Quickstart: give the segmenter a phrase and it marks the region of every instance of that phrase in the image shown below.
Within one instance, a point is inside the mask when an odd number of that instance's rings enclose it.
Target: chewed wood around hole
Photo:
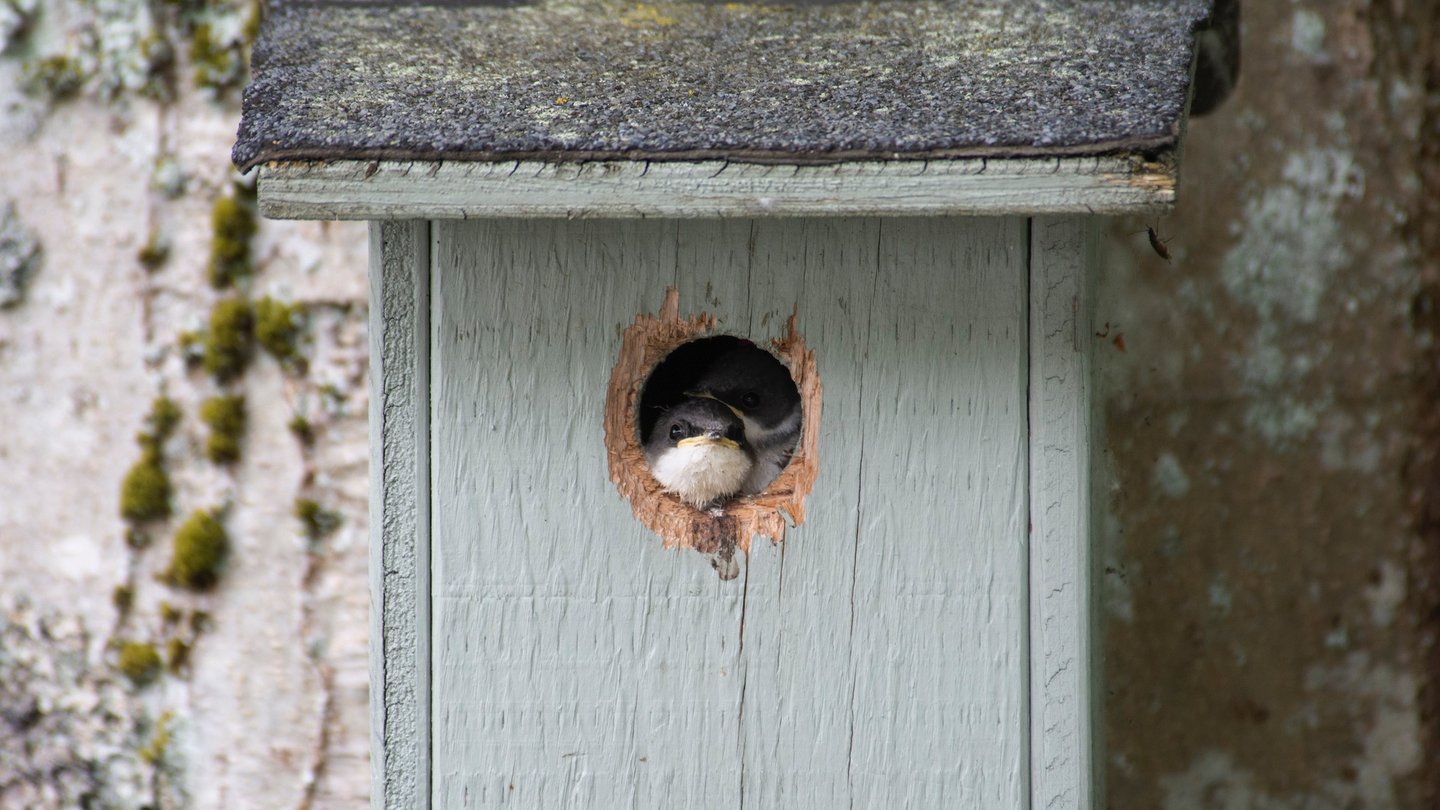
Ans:
[[[636,518],[662,539],[665,549],[690,548],[709,556],[723,579],[737,575],[736,552],[748,553],[752,537],[762,535],[783,543],[788,524],[798,526],[805,522],[804,501],[813,488],[819,469],[818,447],[822,392],[815,357],[796,330],[796,316],[789,317],[786,333],[765,346],[787,367],[802,399],[802,429],[789,465],[760,494],[734,498],[717,509],[702,512],[664,490],[650,473],[641,439],[641,401],[649,376],[675,349],[698,339],[715,336],[716,317],[703,312],[684,319],[679,316],[679,291],[668,287],[659,315],[640,314],[623,332],[619,358],[611,374],[605,406],[604,435],[610,476],[621,496],[629,502]]]

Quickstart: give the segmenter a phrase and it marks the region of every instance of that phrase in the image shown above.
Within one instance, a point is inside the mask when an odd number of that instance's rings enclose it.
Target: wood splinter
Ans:
[[[713,333],[717,318],[704,312],[681,320],[678,289],[668,287],[658,317],[641,313],[623,333],[619,359],[611,374],[606,400],[604,430],[610,478],[642,524],[661,537],[665,548],[692,548],[709,556],[723,580],[739,574],[734,559],[737,550],[748,555],[752,536],[763,535],[778,543],[784,540],[787,521],[797,527],[804,522],[804,503],[818,475],[818,447],[822,392],[815,357],[796,330],[796,314],[789,317],[785,336],[770,341],[770,348],[789,370],[802,398],[803,424],[800,440],[790,463],[761,494],[731,500],[722,507],[700,512],[664,490],[649,472],[638,428],[639,404],[646,381],[657,365],[677,347]]]

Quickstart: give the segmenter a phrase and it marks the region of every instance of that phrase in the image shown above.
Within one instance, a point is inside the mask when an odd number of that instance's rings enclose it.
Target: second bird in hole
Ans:
[[[663,487],[699,509],[714,508],[730,498],[761,493],[787,465],[799,436],[802,422],[802,401],[789,371],[775,356],[747,341],[734,339],[734,346],[689,367],[679,388],[682,397],[663,411],[653,424],[644,444],[652,473]]]

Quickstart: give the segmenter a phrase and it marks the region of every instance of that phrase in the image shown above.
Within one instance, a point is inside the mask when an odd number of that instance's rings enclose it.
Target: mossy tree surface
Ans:
[[[170,241],[157,231],[153,230],[136,254],[137,261],[149,272],[157,272],[169,258],[171,247]]]
[[[249,301],[239,296],[218,301],[212,311],[204,345],[203,367],[221,383],[228,382],[239,376],[248,363],[253,351],[253,310]]]
[[[313,541],[318,540],[336,530],[341,522],[341,515],[335,511],[326,509],[313,499],[300,498],[295,501],[294,513],[301,523],[307,538]]]
[[[267,296],[257,301],[254,306],[254,334],[258,343],[279,361],[292,363],[299,359],[298,342],[303,323],[304,309],[300,306],[283,302]]]
[[[206,445],[206,456],[215,463],[228,464],[239,460],[241,453],[241,444],[246,426],[246,409],[244,396],[235,395],[214,397],[205,401],[201,408],[201,418],[211,430]]]
[[[137,435],[137,443],[141,449],[141,458],[131,468],[122,482],[120,498],[120,514],[128,521],[135,523],[164,519],[171,514],[172,485],[163,463],[162,446],[178,426],[181,416],[178,406],[171,400],[163,396],[156,399],[146,420],[147,429]]]
[[[122,517],[131,522],[144,522],[163,519],[171,514],[170,502],[172,491],[169,478],[157,452],[146,450],[139,461],[132,466],[122,482],[120,497],[120,512]]]
[[[253,271],[250,244],[257,230],[256,216],[250,205],[234,196],[221,196],[214,204],[211,214],[212,236],[208,272],[211,285],[218,289],[227,289],[233,286],[238,280],[249,276]]]
[[[161,657],[153,644],[147,642],[125,641],[120,644],[117,665],[121,673],[136,686],[145,686],[153,682],[161,672],[162,664]]]
[[[142,434],[142,446],[147,436],[159,444],[172,436],[182,417],[182,413],[178,405],[172,400],[163,396],[155,399],[150,412],[146,419],[148,434]]]
[[[78,95],[83,87],[86,77],[84,72],[77,60],[64,54],[53,54],[27,64],[22,72],[22,86],[25,92],[33,96],[48,97],[57,101],[67,100]]]
[[[229,539],[222,523],[215,513],[207,511],[195,511],[175,533],[172,558],[165,577],[171,584],[193,590],[207,590],[214,587],[219,581],[221,570],[229,551]]]
[[[14,250],[27,274],[15,284],[0,278],[0,307],[11,306],[6,359],[42,372],[13,379],[17,400],[59,405],[16,410],[3,440],[6,489],[23,508],[0,551],[12,589],[0,588],[0,648],[16,656],[0,655],[0,716],[7,703],[24,723],[0,734],[0,807],[207,807],[241,794],[251,806],[359,805],[369,787],[366,769],[344,758],[351,728],[364,728],[364,701],[322,682],[296,681],[294,665],[329,664],[335,653],[307,643],[355,616],[356,606],[317,601],[300,617],[279,598],[237,617],[232,608],[285,581],[275,573],[332,563],[295,542],[236,572],[221,530],[261,519],[294,536],[295,454],[293,436],[248,431],[243,457],[272,474],[254,477],[214,468],[204,455],[212,429],[188,423],[208,396],[249,392],[248,422],[267,411],[283,424],[312,393],[299,357],[309,346],[310,314],[273,290],[315,289],[325,296],[355,298],[328,268],[277,263],[273,285],[259,248],[253,181],[236,181],[227,159],[239,86],[244,80],[244,39],[251,37],[264,0],[0,0],[0,47],[14,86],[1,117],[8,144],[0,188],[0,242],[12,220],[37,247],[35,255]],[[296,639],[247,684],[229,683],[223,674],[262,637]],[[267,292],[286,301],[261,344],[243,300],[222,304],[212,331],[207,320],[217,299],[259,298]],[[313,721],[267,726],[244,710],[269,694],[294,718],[314,717],[332,737],[312,738]],[[276,242],[359,255],[355,237],[281,233]],[[274,368],[251,369],[256,343],[281,359],[286,397],[265,396]],[[294,769],[229,768],[222,763],[264,763],[275,745],[298,754]],[[106,211],[78,238],[71,222],[78,194]],[[356,324],[322,310],[323,339]],[[193,511],[231,503],[199,521],[187,522]],[[47,453],[46,447],[83,447],[82,452]],[[26,214],[5,220],[7,201]],[[32,293],[9,304],[8,292]],[[329,481],[314,488],[328,499]]]

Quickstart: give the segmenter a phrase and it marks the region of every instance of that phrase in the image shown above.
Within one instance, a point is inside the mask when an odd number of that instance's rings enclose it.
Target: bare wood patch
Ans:
[[[783,543],[788,522],[798,527],[804,520],[804,501],[813,488],[819,470],[818,447],[822,392],[814,352],[806,349],[803,338],[796,331],[796,315],[790,315],[785,336],[771,341],[771,349],[788,368],[801,395],[803,419],[801,440],[790,463],[762,494],[730,500],[719,512],[697,510],[663,489],[650,473],[638,431],[639,401],[650,372],[676,347],[713,333],[717,319],[704,312],[683,320],[679,317],[679,291],[668,287],[658,317],[641,313],[623,333],[619,359],[612,372],[607,392],[604,427],[610,477],[639,521],[661,537],[665,548],[691,548],[728,562],[737,550],[748,554],[752,537],[762,535]],[[724,577],[726,566],[716,565]]]

